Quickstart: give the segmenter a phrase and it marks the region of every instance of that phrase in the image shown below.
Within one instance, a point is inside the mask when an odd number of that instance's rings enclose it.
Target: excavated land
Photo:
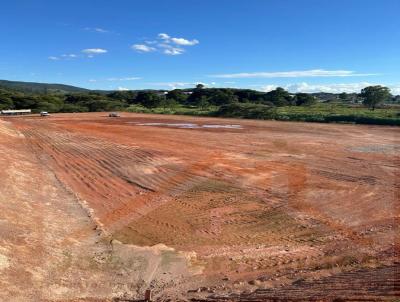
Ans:
[[[0,300],[9,301],[137,301],[149,287],[156,301],[394,301],[400,297],[399,225],[400,217],[400,129],[395,127],[260,121],[123,113],[121,118],[109,118],[106,113],[82,113],[78,114],[57,114],[50,117],[25,116],[0,119],[0,233]]]

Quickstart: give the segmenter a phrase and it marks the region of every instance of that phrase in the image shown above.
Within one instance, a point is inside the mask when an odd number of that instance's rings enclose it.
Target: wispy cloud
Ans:
[[[193,83],[185,82],[158,82],[154,83],[149,83],[149,85],[161,87],[168,87],[172,89],[182,88],[187,87],[189,87],[193,85]]]
[[[179,55],[184,53],[185,51],[186,50],[181,47],[173,45],[163,42],[164,43],[160,43],[157,45],[162,52],[167,55]]]
[[[104,33],[111,33],[111,31],[98,27],[85,27],[84,30],[94,32],[106,34]]]
[[[131,89],[124,87],[123,87],[118,87],[117,90],[120,91],[127,91]]]
[[[210,75],[210,77],[221,78],[291,78],[314,77],[344,77],[367,76],[379,75],[375,73],[358,73],[354,71],[346,70],[331,70],[317,69],[313,69],[314,70],[292,71],[270,72],[262,72],[242,73],[222,74]]]
[[[164,50],[164,54],[171,55],[180,55],[184,53],[185,51],[184,49],[175,47],[171,47],[173,48],[168,48]]]
[[[135,44],[131,46],[131,48],[138,52],[143,53],[151,52],[156,51],[156,48],[143,44]]]
[[[293,93],[297,93],[301,92],[306,93],[324,92],[331,93],[340,93],[344,92],[349,93],[358,93],[364,88],[368,86],[375,85],[379,85],[375,83],[366,82],[344,83],[318,84],[311,84],[304,82],[292,84],[284,85],[278,85],[272,84],[262,85],[260,90],[266,92],[276,89],[278,86],[283,88]],[[381,84],[384,86],[388,86],[391,90],[392,94],[400,94],[400,83],[396,85],[389,85]]]
[[[106,49],[98,48],[87,48],[89,49],[84,49],[80,51],[85,54],[88,58],[92,58],[96,55],[99,55],[104,54],[108,52]]]
[[[217,84],[214,82],[210,83],[198,82],[200,81],[196,82],[158,82],[148,83],[148,85],[160,87],[167,87],[171,89],[187,88],[191,88],[199,84],[210,87],[210,86],[214,86]]]
[[[122,78],[108,78],[107,81],[131,81],[143,79],[140,77],[124,77]]]
[[[133,77],[115,77],[104,79],[90,79],[87,81],[91,82],[95,82],[108,81],[112,82],[123,81],[133,81],[142,79],[143,78],[134,76],[136,77],[131,76]]]
[[[77,55],[75,54],[64,54],[62,55],[61,56],[61,57],[66,58],[77,58]]]
[[[106,49],[98,48],[90,48],[81,50],[81,51],[82,54],[76,54],[72,53],[66,54],[62,54],[58,56],[49,56],[48,59],[53,61],[64,60],[69,60],[83,58],[87,57],[88,58],[92,58],[96,55],[104,54],[108,52]]]
[[[199,44],[199,41],[196,39],[190,40],[183,38],[179,38],[173,37],[168,34],[164,33],[160,33],[154,40],[146,40],[144,44],[135,44],[130,47],[140,53],[157,52],[173,56],[180,55],[186,52],[185,47],[193,46]]]
[[[165,40],[169,40],[171,38],[168,34],[164,33],[160,33],[159,35],[158,33],[158,37],[161,39]]]
[[[99,48],[87,48],[89,49],[84,49],[80,52],[87,54],[93,54],[91,55],[98,54],[103,54],[109,52],[105,49]]]
[[[51,60],[55,61],[62,60],[70,60],[78,58],[78,55],[74,54],[70,53],[72,54],[64,54],[57,56],[49,56],[48,59]]]
[[[189,40],[184,38],[180,38],[172,37],[169,35],[165,33],[160,33],[158,36],[159,38],[163,40],[167,43],[171,43],[182,46],[192,46],[198,44],[199,44],[199,41],[197,39]]]

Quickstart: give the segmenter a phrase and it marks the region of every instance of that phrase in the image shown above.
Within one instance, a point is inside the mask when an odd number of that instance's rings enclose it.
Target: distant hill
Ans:
[[[33,82],[24,82],[16,81],[0,80],[0,88],[6,88],[11,89],[22,92],[29,93],[47,93],[51,92],[56,93],[72,93],[87,92],[90,90],[82,88],[68,85],[60,84],[37,83]]]

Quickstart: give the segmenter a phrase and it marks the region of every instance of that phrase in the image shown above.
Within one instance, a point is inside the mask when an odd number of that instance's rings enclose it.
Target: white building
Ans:
[[[23,109],[19,110],[1,110],[1,115],[17,115],[32,114],[31,109]]]

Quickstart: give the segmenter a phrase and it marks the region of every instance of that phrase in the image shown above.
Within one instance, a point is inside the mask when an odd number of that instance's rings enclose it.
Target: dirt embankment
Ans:
[[[162,289],[170,287],[174,289],[184,279],[197,273],[189,267],[189,257],[183,253],[179,253],[161,244],[148,249],[132,245],[124,245],[102,234],[74,193],[65,185],[58,180],[42,154],[36,152],[27,138],[9,123],[0,120],[0,193],[0,301],[110,301],[114,298],[141,298],[148,287],[156,287],[155,294]],[[180,292],[172,290],[171,295],[176,296]]]
[[[374,288],[360,290],[359,283],[343,282],[347,278],[365,280],[373,270],[393,271],[398,260],[399,184],[400,142],[397,128],[389,127],[315,124],[127,114],[121,118],[113,119],[97,114],[59,114],[48,119],[32,118],[8,119],[12,124],[3,125],[1,148],[6,155],[4,162],[16,163],[31,182],[21,186],[32,193],[16,203],[27,202],[37,193],[32,188],[51,185],[56,191],[51,205],[39,209],[51,224],[45,229],[55,238],[71,238],[74,257],[78,263],[80,257],[94,259],[99,248],[101,267],[96,267],[95,274],[106,285],[92,297],[110,297],[116,293],[134,296],[142,291],[146,282],[157,291],[159,299],[170,297],[201,299],[221,298],[228,293],[233,301],[245,296],[249,301],[286,294],[288,299],[302,289],[323,299],[321,289],[326,282],[337,283],[348,297],[358,292],[374,296]],[[378,283],[394,288],[387,297],[395,296],[397,283],[388,277],[390,273],[382,273]],[[15,141],[21,154],[30,160],[22,161],[9,152],[8,140]],[[82,283],[87,277],[72,263]],[[71,296],[82,292],[68,283],[64,288],[72,287]],[[46,200],[52,197],[43,189],[40,199]],[[9,271],[9,258],[0,259]],[[384,297],[379,284],[375,297]],[[60,217],[56,216],[61,205],[65,208]],[[333,288],[324,293],[331,299]],[[58,267],[46,269],[59,273]],[[70,227],[77,229],[67,236]],[[21,169],[30,164],[33,169]],[[115,263],[111,254],[119,258]],[[32,215],[32,209],[24,215]]]

